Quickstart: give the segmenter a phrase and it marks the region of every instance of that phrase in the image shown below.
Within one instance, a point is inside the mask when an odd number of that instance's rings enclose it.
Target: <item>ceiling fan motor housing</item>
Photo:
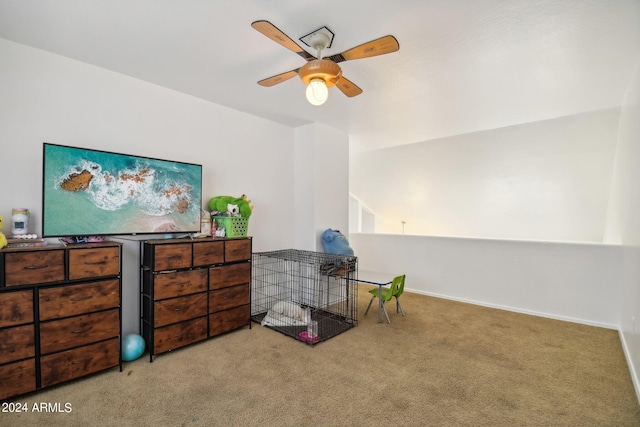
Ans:
[[[342,75],[342,71],[338,64],[328,59],[316,59],[308,62],[300,68],[298,72],[299,76],[307,86],[313,78],[320,78],[324,80],[327,87],[331,87],[339,80]]]
[[[338,63],[396,52],[400,48],[395,36],[388,35],[362,44],[337,54],[332,55],[327,59],[323,59],[322,51],[331,46],[335,34],[325,26],[299,39],[304,44],[317,50],[317,56],[312,55],[270,22],[265,20],[259,20],[250,24],[253,28],[275,42],[295,53],[307,61],[304,66],[258,81],[259,86],[270,87],[288,80],[297,74],[309,90],[312,81],[325,89],[334,85],[345,95],[349,97],[360,95],[363,91],[358,86],[342,75],[342,71]],[[316,91],[312,87],[311,92]]]

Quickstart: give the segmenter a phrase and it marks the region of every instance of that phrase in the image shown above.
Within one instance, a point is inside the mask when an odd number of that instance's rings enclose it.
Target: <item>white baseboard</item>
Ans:
[[[619,335],[625,357],[630,373],[631,377],[636,393],[637,399],[640,404],[640,379],[636,370],[634,366],[629,352],[627,343],[624,334],[619,329]]]

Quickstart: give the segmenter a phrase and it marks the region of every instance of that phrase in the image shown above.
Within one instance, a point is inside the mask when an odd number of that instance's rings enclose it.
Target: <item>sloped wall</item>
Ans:
[[[463,135],[355,154],[350,159],[350,192],[376,214],[376,233],[402,233],[402,220],[406,234],[555,241],[602,242],[614,159],[619,109],[606,110]]]

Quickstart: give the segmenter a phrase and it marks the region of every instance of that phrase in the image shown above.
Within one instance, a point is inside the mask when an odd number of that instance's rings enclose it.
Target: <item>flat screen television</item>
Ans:
[[[43,143],[42,237],[58,237],[182,233],[200,232],[202,197],[202,169],[201,165],[54,144]]]

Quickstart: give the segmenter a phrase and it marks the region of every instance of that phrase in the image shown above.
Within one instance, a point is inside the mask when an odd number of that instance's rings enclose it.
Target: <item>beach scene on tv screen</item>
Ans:
[[[70,147],[45,144],[44,149],[43,204],[43,236],[78,236],[149,233],[199,232],[201,207],[201,166],[197,165]]]

